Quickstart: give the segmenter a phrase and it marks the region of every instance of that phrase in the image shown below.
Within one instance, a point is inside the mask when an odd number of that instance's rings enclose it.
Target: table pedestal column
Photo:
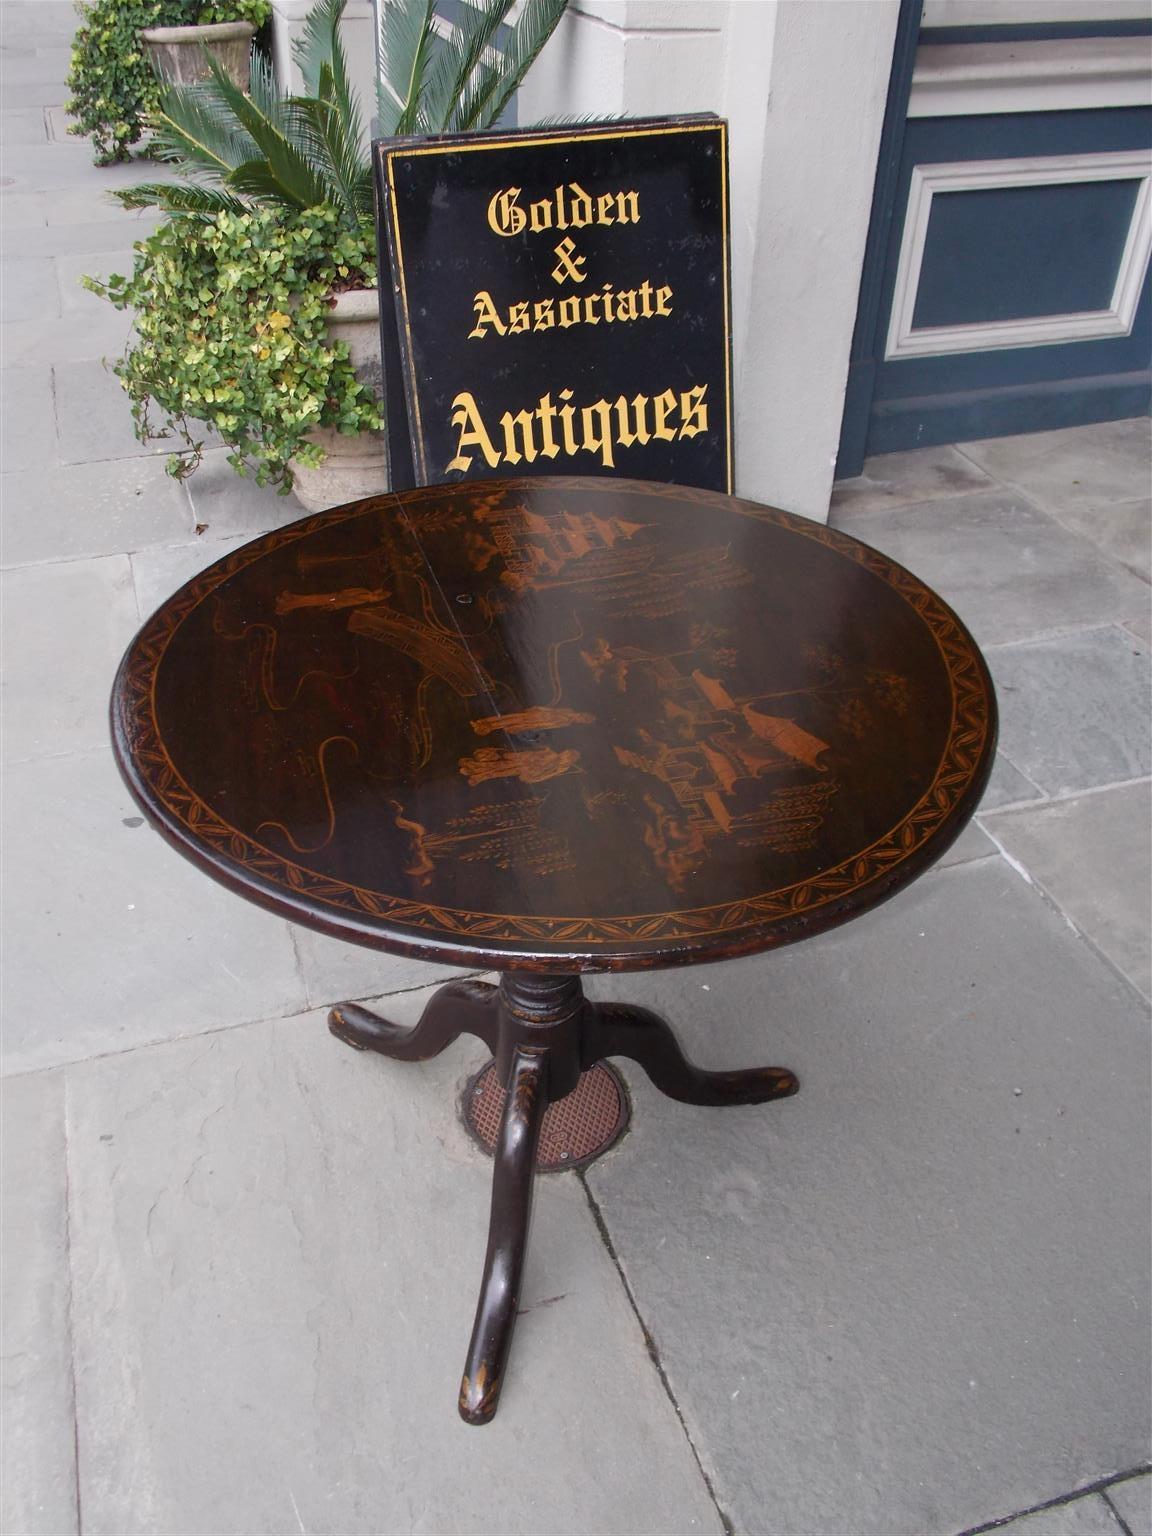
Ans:
[[[591,1002],[584,995],[579,975],[507,972],[498,986],[474,981],[453,981],[436,990],[415,1027],[403,1028],[356,1004],[341,1004],[330,1012],[331,1033],[355,1048],[409,1061],[431,1059],[464,1033],[475,1034],[491,1049],[506,1096],[496,1147],[489,1235],[479,1301],[459,1398],[460,1415],[470,1424],[485,1424],[495,1415],[516,1318],[528,1233],[538,1142],[546,1108],[575,1091],[583,1074],[604,1058],[621,1055],[637,1061],[660,1091],[681,1102],[717,1106],[758,1103],[795,1094],[799,1082],[788,1069],[769,1067],[723,1072],[706,1071],[687,1061],[669,1025],[652,1011],[633,1005]]]

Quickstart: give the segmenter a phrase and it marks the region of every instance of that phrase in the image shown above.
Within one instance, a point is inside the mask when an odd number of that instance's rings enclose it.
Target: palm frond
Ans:
[[[421,126],[424,132],[450,132],[454,111],[476,68],[490,47],[514,0],[462,0],[456,24],[448,33],[439,35],[432,62],[427,74],[421,105]]]
[[[230,112],[223,108],[217,97],[201,85],[167,86],[161,93],[158,112],[150,118],[153,150],[161,160],[180,162],[182,172],[222,179],[238,164],[251,157],[256,148],[255,143]]]
[[[249,98],[233,84],[217,61],[210,61],[214,84],[241,125],[254,141],[262,160],[251,159],[232,170],[224,180],[235,190],[297,208],[310,208],[330,200],[328,187],[310,160],[285,132],[287,124],[280,97],[265,97],[264,104],[270,111],[262,110],[255,96]]]
[[[339,28],[347,0],[317,0],[305,18],[301,36],[293,43],[293,56],[301,71],[304,93],[311,98],[320,95],[320,71],[325,64],[332,66],[335,53],[342,50]]]
[[[358,95],[351,83],[339,23],[345,0],[339,0],[339,8],[331,29],[327,59],[322,61],[330,65],[332,78],[331,99],[339,115],[346,137],[354,144],[362,147],[366,145],[366,138]],[[363,161],[370,177],[370,165],[366,155]]]
[[[358,137],[354,137],[334,98],[334,87],[330,65],[324,64],[321,68],[318,84],[320,94],[312,97],[291,99],[287,107],[293,138],[304,155],[331,186],[331,201],[340,206],[351,224],[373,217],[371,168]]]
[[[624,114],[599,112],[595,113],[550,115],[535,120],[529,124],[519,124],[519,128],[542,129],[596,125],[603,123],[623,123],[633,120]]]
[[[265,205],[271,204],[298,211],[317,206],[320,200],[307,201],[292,178],[283,176],[272,164],[268,155],[263,155],[238,167],[231,172],[228,185],[236,191]]]
[[[470,120],[459,124],[461,128],[481,129],[489,126],[498,119],[557,26],[567,8],[568,0],[525,0],[524,7],[504,49],[501,67],[495,71],[486,94]]]
[[[356,223],[372,214],[371,166],[365,150],[365,139],[358,98],[350,83],[340,27],[346,0],[318,0],[307,16],[302,37],[294,44],[294,54],[302,73],[305,96],[290,99],[287,110],[300,148],[333,188],[333,201],[338,201],[350,221]]]
[[[381,132],[387,136],[411,133],[416,129],[425,76],[434,46],[434,0],[379,0],[379,49],[380,71],[377,88],[377,110]]]
[[[262,50],[253,49],[250,63],[248,96],[259,112],[271,122],[283,127],[283,114],[288,98],[282,93],[270,56]],[[224,109],[235,119],[230,103],[223,98],[219,98]]]
[[[127,209],[157,207],[167,213],[193,214],[208,218],[220,213],[243,213],[248,211],[247,204],[219,188],[184,182],[180,183],[144,183],[130,188],[115,190],[111,194]]]

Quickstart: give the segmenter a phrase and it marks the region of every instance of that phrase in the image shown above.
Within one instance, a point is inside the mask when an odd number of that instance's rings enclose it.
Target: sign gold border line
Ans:
[[[396,273],[399,283],[404,337],[407,351],[410,413],[415,423],[414,456],[419,462],[420,484],[429,485],[425,455],[414,344],[412,335],[393,168],[395,159],[499,150],[541,143],[561,144],[595,142],[630,137],[653,137],[702,132],[719,132],[721,147],[721,188],[726,457],[726,492],[734,495],[731,364],[732,348],[730,305],[730,234],[728,218],[728,182],[727,121],[719,118],[705,122],[681,124],[658,128],[621,126],[617,129],[564,135],[548,131],[485,138],[476,143],[444,142],[417,147],[398,146],[384,149],[391,235]]]
[[[734,495],[734,480],[733,457],[734,449],[731,371],[732,343],[730,308],[730,282],[729,255],[730,237],[728,207],[728,164],[727,123],[722,119],[719,124],[721,139],[722,255],[725,347],[724,354],[726,396],[725,404],[726,422],[726,464],[727,494]]]
[[[403,325],[408,364],[404,371],[406,390],[409,396],[410,418],[415,418],[415,435],[410,431],[410,445],[414,451],[414,461],[418,461],[420,484],[428,485],[417,379],[415,375],[415,352],[410,326],[409,309],[395,185],[392,173],[392,151],[386,155],[386,185],[389,202],[389,217],[392,234],[394,264],[399,282]],[[412,387],[407,387],[410,378]]]

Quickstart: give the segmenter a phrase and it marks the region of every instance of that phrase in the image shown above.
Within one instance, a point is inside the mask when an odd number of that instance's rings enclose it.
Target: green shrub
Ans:
[[[128,149],[141,138],[148,114],[157,109],[158,83],[138,34],[149,27],[241,20],[261,26],[270,14],[270,0],[107,0],[97,0],[79,7],[83,21],[75,36],[67,82],[71,95],[64,107],[76,120],[68,132],[79,135],[92,134],[98,165],[131,158]]]
[[[175,214],[151,237],[137,244],[133,275],[84,284],[119,307],[135,310],[135,337],[114,369],[129,396],[140,441],[176,437],[184,445],[168,459],[169,472],[182,479],[201,461],[204,443],[196,437],[200,422],[208,422],[230,448],[229,461],[242,475],[251,466],[258,484],[275,484],[285,494],[292,485],[290,457],[312,467],[323,461],[323,452],[304,438],[315,427],[331,427],[349,435],[383,426],[373,392],[355,378],[345,343],[330,343],[324,330],[333,291],[376,284],[372,230],[342,227],[336,209],[316,208],[302,212],[266,209],[206,216]],[[152,415],[157,407],[164,420],[157,426]]]

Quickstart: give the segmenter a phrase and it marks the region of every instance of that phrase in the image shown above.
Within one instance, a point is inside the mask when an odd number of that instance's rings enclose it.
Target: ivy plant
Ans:
[[[134,341],[113,367],[129,397],[139,440],[174,439],[182,445],[169,457],[168,472],[181,479],[198,467],[204,452],[203,424],[209,424],[230,449],[228,460],[241,475],[252,469],[258,484],[276,485],[285,494],[292,488],[291,458],[308,467],[320,464],[325,454],[305,436],[318,426],[350,434],[382,428],[381,412],[371,389],[356,379],[345,343],[332,341],[325,329],[334,291],[376,284],[375,255],[370,228],[349,229],[334,208],[318,207],[299,212],[265,209],[204,215],[174,214],[149,238],[137,244],[132,275],[84,279],[86,287],[136,315]]]
[[[142,137],[149,115],[158,107],[160,86],[138,33],[150,27],[245,21],[261,27],[270,14],[270,0],[94,0],[80,6],[82,24],[75,35],[67,84],[71,94],[64,107],[75,120],[68,131],[75,135],[92,135],[96,164],[103,165],[130,158],[130,147]]]
[[[339,30],[346,0],[316,0],[295,46],[305,94],[288,96],[278,84],[267,57],[254,49],[248,93],[240,92],[214,60],[209,79],[191,86],[163,85],[149,123],[157,155],[171,163],[179,179],[122,189],[117,195],[127,207],[157,206],[170,217],[154,236],[138,245],[133,276],[83,280],[90,290],[136,313],[134,341],[114,367],[130,398],[138,437],[178,439],[168,470],[180,478],[192,473],[204,456],[199,423],[209,423],[230,448],[229,460],[238,471],[254,470],[258,483],[291,489],[291,460],[316,467],[325,455],[306,435],[315,427],[333,427],[350,434],[383,426],[372,390],[356,381],[345,348],[324,335],[333,291],[375,285],[371,171],[359,103],[350,82]],[[514,25],[506,22],[514,0],[469,0],[447,37],[436,27],[435,0],[380,0],[379,119],[383,133],[478,130],[495,122],[560,20],[569,0],[523,0]]]

